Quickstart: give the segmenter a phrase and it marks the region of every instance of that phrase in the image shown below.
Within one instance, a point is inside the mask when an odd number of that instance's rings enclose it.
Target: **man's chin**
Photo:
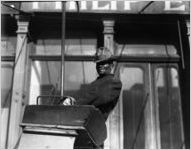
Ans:
[[[101,76],[106,75],[111,73],[107,72],[102,72],[98,74],[100,75],[98,76]]]
[[[101,75],[100,76],[107,74],[105,72],[101,72],[97,74]]]

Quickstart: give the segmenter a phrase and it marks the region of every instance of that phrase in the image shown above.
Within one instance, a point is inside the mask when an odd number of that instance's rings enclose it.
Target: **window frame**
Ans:
[[[135,61],[137,62],[132,62],[121,60],[120,61],[118,66],[118,70],[120,70],[120,66],[123,65],[129,67],[135,67],[140,68],[143,70],[144,76],[144,83],[146,84],[145,91],[145,96],[147,92],[150,93],[149,96],[150,106],[151,106],[155,109],[153,110],[149,110],[152,111],[155,117],[154,118],[154,122],[156,122],[152,125],[151,123],[148,128],[149,131],[151,127],[155,129],[153,130],[156,137],[156,143],[155,143],[158,148],[161,148],[160,126],[159,113],[158,106],[159,106],[157,97],[156,99],[155,78],[155,69],[159,67],[165,67],[167,66],[171,68],[175,68],[177,70],[177,74],[179,72],[178,61],[176,60],[164,62],[162,60],[159,62],[154,62],[147,60],[142,63]],[[184,142],[184,134],[183,121],[182,108],[180,108],[180,115],[181,133],[182,134],[181,137]],[[149,136],[147,140],[145,138],[145,148],[149,148]],[[124,129],[120,130],[120,138],[123,139],[123,130]],[[181,107],[181,96],[180,87],[179,85],[179,90],[180,98],[179,102]],[[123,120],[120,120],[120,124],[123,124]],[[147,114],[151,113],[148,110]],[[180,78],[179,77],[178,82],[180,82]],[[123,110],[120,110],[120,112],[122,111],[123,113]],[[122,100],[119,101],[122,102]],[[121,103],[120,105],[122,105]]]
[[[180,83],[179,68],[178,64],[177,63],[173,63],[169,62],[170,63],[163,63],[153,64],[152,66],[152,70],[153,84],[152,82],[154,89],[153,87],[154,93],[153,91],[154,95],[154,98],[158,106],[159,106],[159,100],[157,96],[158,96],[157,93],[155,78],[155,71],[159,68],[165,68],[165,76],[168,75],[168,77],[165,77],[165,82],[167,82],[167,79],[169,83],[167,84],[171,84],[172,80],[171,81],[172,77],[173,76],[169,76],[170,72],[172,68],[175,69],[176,69],[178,77],[179,93],[179,97],[180,99],[178,103],[180,104],[180,113],[179,111],[180,118],[181,134],[181,138],[183,142],[184,142],[184,133],[183,118],[182,105],[182,100]],[[160,126],[159,113],[159,109],[157,109],[158,117],[157,121],[159,130],[160,130]],[[183,144],[181,148],[184,148],[185,147],[184,143]],[[160,146],[161,148],[161,144],[160,142]]]

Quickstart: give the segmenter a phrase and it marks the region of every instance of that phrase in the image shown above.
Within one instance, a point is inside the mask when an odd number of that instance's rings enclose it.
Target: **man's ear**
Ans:
[[[115,70],[116,63],[114,61],[111,65],[111,73],[113,74]]]

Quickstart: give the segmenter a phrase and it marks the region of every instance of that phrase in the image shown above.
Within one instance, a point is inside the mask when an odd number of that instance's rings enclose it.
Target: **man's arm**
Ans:
[[[99,98],[92,102],[92,105],[97,106],[103,105],[108,103],[117,101],[120,95],[121,90],[122,86],[122,84],[120,80],[112,79],[106,86],[106,88],[102,91],[99,92],[100,95]]]
[[[79,91],[79,93],[77,97],[76,98],[76,104],[79,105],[92,105],[90,104],[98,98],[98,96],[99,96],[97,91],[99,90],[97,88],[99,87],[94,86],[93,87],[91,83],[90,85],[88,85],[86,89],[83,91]]]

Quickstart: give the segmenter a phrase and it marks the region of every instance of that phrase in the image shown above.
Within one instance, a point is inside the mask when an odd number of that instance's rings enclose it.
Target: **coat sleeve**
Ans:
[[[120,80],[118,80],[112,79],[111,81],[107,83],[107,85],[104,90],[99,92],[100,94],[100,95],[99,99],[98,99],[94,101],[93,101],[92,105],[97,106],[104,105],[108,103],[112,103],[110,102],[116,103],[118,101],[120,94],[122,86],[122,84]]]
[[[78,96],[76,98],[75,96],[76,102],[76,104],[79,105],[89,105],[99,97],[97,96],[99,96],[97,92],[98,90],[96,86],[92,86],[92,84],[90,84],[85,90],[81,91],[78,92]]]

